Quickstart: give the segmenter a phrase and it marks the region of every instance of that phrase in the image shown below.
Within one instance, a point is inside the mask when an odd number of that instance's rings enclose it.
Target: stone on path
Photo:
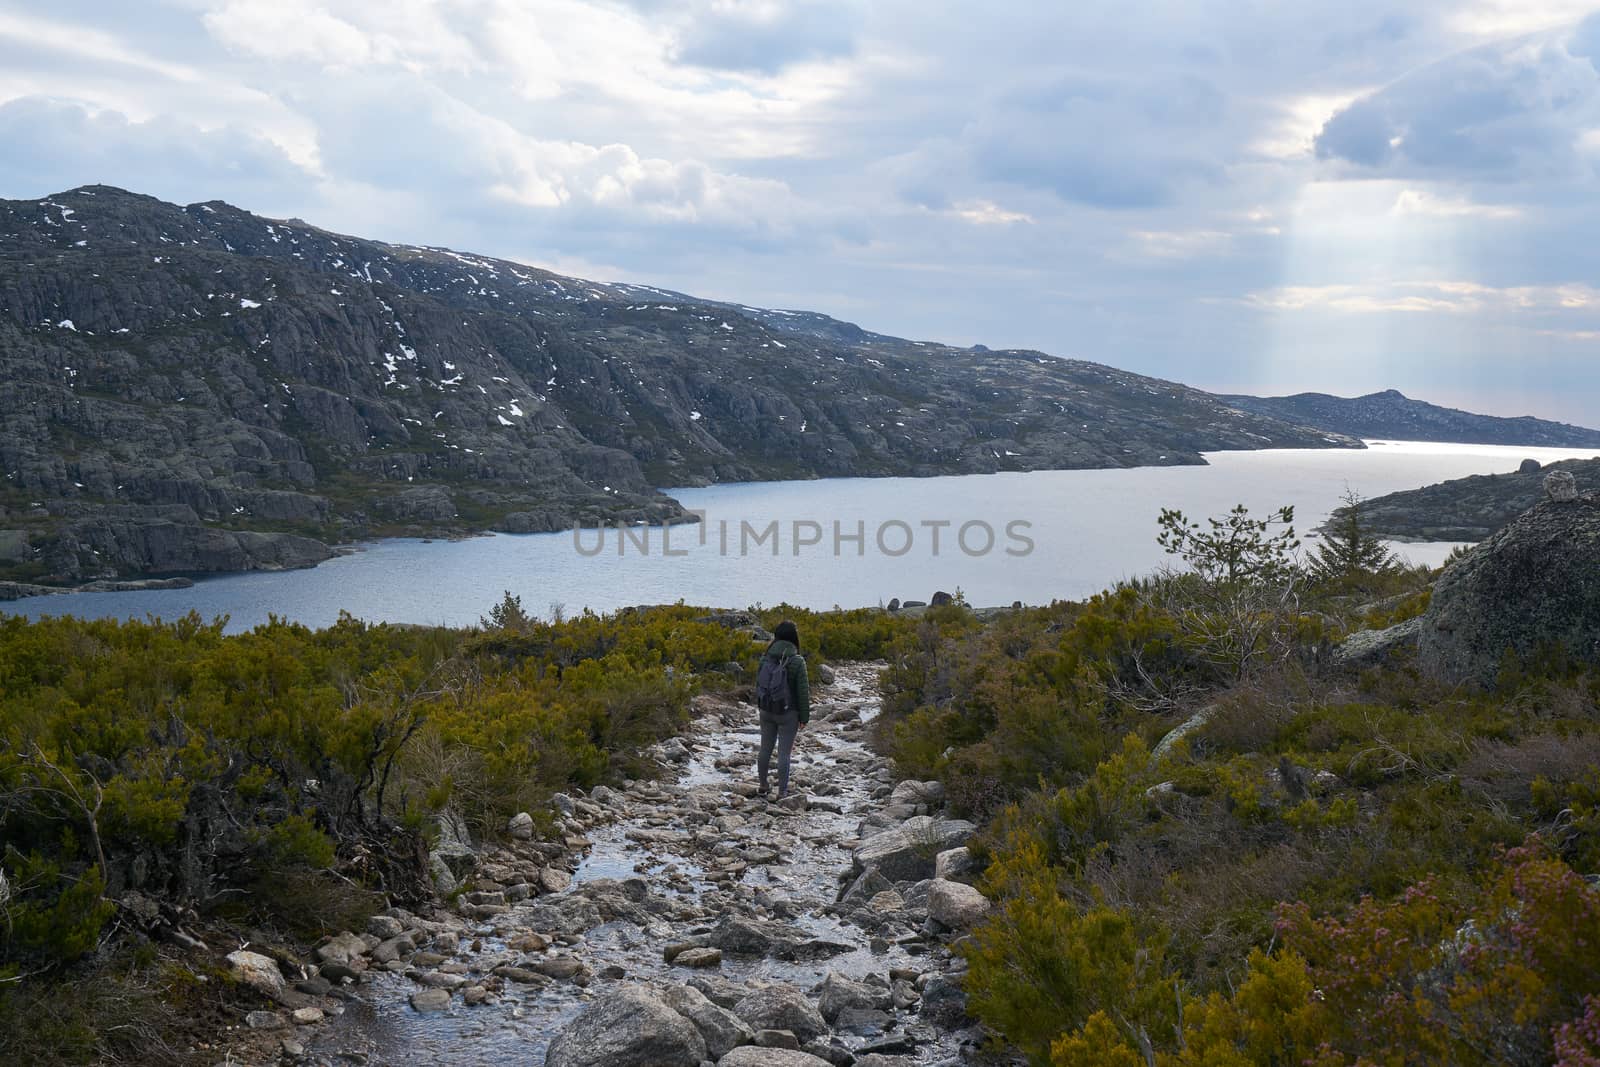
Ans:
[[[962,820],[943,820],[928,816],[917,816],[906,820],[901,826],[872,835],[858,845],[854,854],[855,871],[860,872],[876,867],[889,881],[917,881],[929,878],[934,874],[934,860],[938,853],[965,844],[977,830],[975,824]]]
[[[947,927],[954,929],[965,929],[977,923],[987,914],[991,903],[976,889],[963,883],[937,879],[931,883],[928,895],[928,911],[931,918]]]
[[[708,1055],[707,1045],[698,1028],[654,993],[639,987],[626,987],[604,995],[583,1012],[551,1042],[545,1061],[546,1067],[697,1067]]]
[[[748,1044],[753,1040],[753,1032],[749,1026],[731,1011],[714,1003],[696,988],[689,986],[669,986],[663,992],[663,1000],[674,1010],[695,1025],[705,1042],[711,1059],[719,1058],[734,1048]]]
[[[803,1042],[827,1033],[827,1025],[816,1007],[798,990],[789,986],[777,985],[748,992],[733,1008],[734,1013],[755,1030],[789,1030]]]
[[[832,1067],[828,1061],[801,1051],[764,1048],[746,1046],[735,1049],[716,1061],[716,1067]]]

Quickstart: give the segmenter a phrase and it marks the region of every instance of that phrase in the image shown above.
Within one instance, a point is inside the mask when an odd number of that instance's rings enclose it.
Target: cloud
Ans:
[[[1168,377],[1239,381],[1291,365],[1307,388],[1330,386],[1346,351],[1370,352],[1375,374],[1449,366],[1451,381],[1497,380],[1493,402],[1543,345],[1575,350],[1558,332],[1600,331],[1600,312],[1587,307],[1600,221],[1593,211],[1600,163],[1600,17],[1578,21],[1598,0],[1322,0],[1251,7],[1214,0],[1150,0],[1133,18],[1117,6],[994,0],[982,9],[894,0],[176,0],[147,6],[90,0],[0,0],[0,196],[30,196],[103,179],[179,200],[218,198],[382,239],[459,247],[752,303],[818,308],[904,335],[1066,352]],[[1577,403],[1568,379],[1540,384],[1555,405]]]
[[[311,175],[293,162],[278,144],[249,130],[232,126],[208,130],[165,116],[138,123],[113,110],[92,111],[79,104],[29,96],[0,105],[0,144],[28,146],[26,151],[0,152],[0,187],[51,192],[97,182],[118,185],[181,202],[211,199],[223,188],[270,211],[305,202],[314,186]]]
[[[1470,281],[1439,280],[1435,281],[1409,281],[1375,284],[1336,284],[1313,286],[1289,286],[1249,293],[1244,300],[1254,307],[1277,311],[1326,311],[1362,314],[1393,312],[1413,312],[1466,314],[1484,311],[1545,313],[1600,311],[1600,291],[1585,281],[1552,286],[1493,287]]]
[[[1034,221],[1032,217],[1025,213],[1006,209],[989,200],[980,199],[963,202],[953,205],[950,211],[954,216],[966,222],[979,226],[1010,225],[1016,223],[1030,223]]]
[[[1536,176],[1569,177],[1585,173],[1577,148],[1583,134],[1600,122],[1600,75],[1586,56],[1568,51],[1569,32],[1475,48],[1416,70],[1380,90],[1361,97],[1330,118],[1314,141],[1318,159],[1351,164],[1362,174],[1510,181]]]
[[[1406,188],[1399,193],[1390,212],[1397,216],[1415,215],[1448,218],[1477,218],[1506,220],[1521,218],[1524,213],[1521,208],[1513,206],[1477,203],[1461,197],[1440,196],[1426,190]]]
[[[823,2],[778,3],[769,2],[719,3],[686,19],[677,32],[676,60],[685,64],[716,69],[770,75],[800,62],[841,58],[853,54],[859,23],[858,8],[855,4]]]
[[[1215,255],[1226,250],[1233,240],[1233,235],[1223,231],[1210,230],[1162,231],[1137,230],[1130,233],[1136,255],[1161,259],[1186,259],[1200,256]]]
[[[209,31],[225,46],[273,60],[302,60],[334,65],[362,63],[373,57],[373,46],[366,34],[350,23],[303,0],[235,0],[220,10],[206,13],[203,20]]]
[[[1222,93],[1205,78],[1188,75],[1170,81],[1138,85],[1108,77],[1073,76],[1014,88],[985,108],[984,115],[966,129],[962,142],[974,170],[984,178],[1052,192],[1062,200],[1113,209],[1145,208],[1169,203],[1185,183],[1218,175],[1221,169],[1205,139],[1206,131],[1219,125],[1227,107]]]

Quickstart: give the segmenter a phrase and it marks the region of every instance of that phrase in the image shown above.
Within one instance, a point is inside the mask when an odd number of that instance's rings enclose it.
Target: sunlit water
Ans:
[[[193,610],[208,618],[226,614],[234,631],[254,626],[273,614],[317,626],[333,623],[342,609],[367,620],[460,625],[476,622],[506,589],[520,596],[527,610],[543,613],[556,603],[569,612],[673,601],[730,606],[786,602],[814,608],[875,605],[895,598],[925,600],[936,590],[961,591],[972,604],[1038,603],[1090,595],[1121,578],[1148,573],[1167,560],[1155,541],[1157,514],[1174,506],[1197,518],[1221,513],[1242,502],[1257,512],[1293,504],[1301,531],[1320,525],[1349,488],[1370,497],[1468,475],[1510,471],[1529,456],[1544,462],[1588,454],[1582,450],[1415,443],[1378,443],[1366,450],[1282,450],[1210,454],[1210,466],[736,484],[669,491],[689,508],[705,509],[706,524],[674,529],[666,556],[660,530],[637,531],[628,541],[609,530],[597,555],[598,534],[495,535],[451,542],[402,539],[373,543],[312,570],[217,577],[181,590],[51,596],[0,604],[0,612],[172,618]],[[1409,560],[1438,564],[1453,546],[1448,544],[1398,545]]]

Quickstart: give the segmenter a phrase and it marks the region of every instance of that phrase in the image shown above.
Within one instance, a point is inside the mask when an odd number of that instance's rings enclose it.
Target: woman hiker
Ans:
[[[778,750],[778,799],[783,799],[788,793],[791,751],[796,734],[810,721],[809,688],[806,663],[799,651],[800,641],[796,625],[786,619],[775,628],[774,637],[763,656],[758,670],[756,691],[761,737],[758,765],[760,797],[768,798],[768,770],[775,743]]]

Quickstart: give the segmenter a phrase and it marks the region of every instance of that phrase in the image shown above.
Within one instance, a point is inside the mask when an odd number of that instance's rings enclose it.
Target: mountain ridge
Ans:
[[[957,473],[1203,463],[1202,451],[1272,447],[1361,447],[1349,438],[1238,410],[1200,390],[1102,365],[1019,350],[992,351],[897,339],[814,313],[706,301],[657,287],[584,281],[506,260],[339,235],[298,221],[266,219],[217,200],[182,206],[107,186],[88,186],[30,201],[0,201],[0,386],[0,580],[59,583],[312,565],[335,543],[385,535],[552,531],[579,521],[669,521],[687,516],[655,487],[764,479]]]
[[[1519,445],[1529,447],[1600,447],[1600,430],[1528,416],[1508,417],[1483,415],[1409,398],[1395,388],[1355,397],[1342,397],[1316,391],[1277,397],[1262,397],[1240,394],[1218,394],[1226,402],[1255,413],[1272,416],[1355,437],[1457,443]]]

